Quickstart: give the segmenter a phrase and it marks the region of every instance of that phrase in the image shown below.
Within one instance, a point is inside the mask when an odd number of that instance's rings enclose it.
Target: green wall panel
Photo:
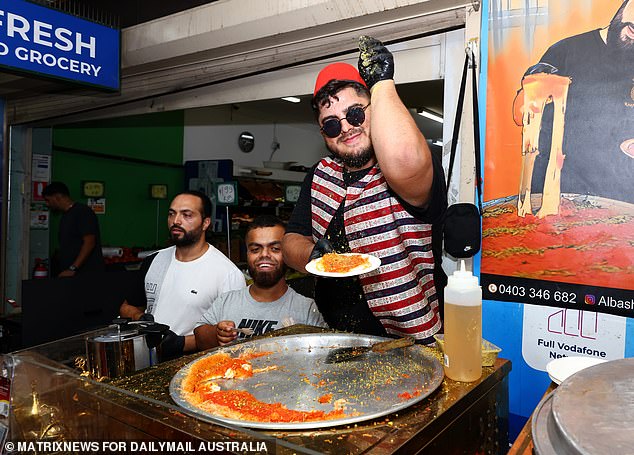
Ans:
[[[103,121],[98,123],[66,126],[53,129],[53,140],[52,179],[67,183],[72,198],[85,203],[85,199],[81,195],[81,181],[105,181],[106,212],[98,215],[103,246],[151,247],[163,246],[167,237],[167,213],[169,202],[174,195],[182,191],[184,178],[182,165],[183,135],[183,114],[178,112],[123,119]],[[157,202],[149,198],[149,184],[168,184],[168,199]],[[57,246],[59,215],[53,215],[51,219],[51,253]],[[142,160],[147,162],[141,163],[132,160]],[[101,154],[96,157],[90,153]]]
[[[182,161],[184,115],[182,111],[177,111],[139,116],[135,116],[57,127],[53,131],[53,142],[55,146],[73,148],[101,153],[105,153],[109,155],[153,160],[159,162],[181,165]]]

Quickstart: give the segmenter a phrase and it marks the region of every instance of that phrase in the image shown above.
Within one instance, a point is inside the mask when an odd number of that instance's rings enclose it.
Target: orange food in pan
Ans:
[[[249,392],[245,390],[222,390],[221,380],[241,380],[251,377],[255,374],[277,368],[273,366],[257,369],[253,369],[250,360],[262,356],[270,354],[270,352],[246,353],[238,357],[231,357],[228,353],[221,352],[203,358],[192,365],[182,384],[182,388],[185,398],[189,403],[214,415],[222,416],[230,419],[263,422],[305,422],[338,419],[346,416],[343,407],[343,403],[335,403],[333,410],[329,412],[318,410],[297,410],[289,409],[281,403],[267,403],[259,400]],[[325,395],[318,399],[320,403],[330,403],[333,395]]]
[[[263,422],[305,422],[337,419],[345,416],[344,409],[336,408],[332,411],[328,412],[317,410],[304,411],[289,409],[280,403],[266,403],[259,400],[250,393],[243,390],[223,390],[202,394],[200,407],[213,413],[222,415],[233,419]]]

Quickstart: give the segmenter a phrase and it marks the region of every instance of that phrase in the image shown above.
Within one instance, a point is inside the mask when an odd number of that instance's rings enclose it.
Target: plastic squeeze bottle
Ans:
[[[465,269],[465,263],[462,259],[460,270],[456,270],[448,279],[448,283],[444,292],[444,368],[446,376],[456,381],[469,382],[477,380],[481,377],[481,358],[482,328],[481,324],[482,304],[482,293],[477,277]]]

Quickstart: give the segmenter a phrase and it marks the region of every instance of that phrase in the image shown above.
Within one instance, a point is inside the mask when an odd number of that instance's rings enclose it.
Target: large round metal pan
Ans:
[[[634,452],[634,432],[632,431],[634,419],[634,358],[625,358],[599,364],[584,369],[566,379],[557,389],[552,404],[552,416],[563,437],[577,453],[586,455],[623,454]]]
[[[352,360],[335,364],[324,363],[328,352],[339,347],[364,346],[388,339],[381,337],[351,334],[326,333],[285,336],[255,340],[215,350],[184,366],[173,378],[170,384],[171,398],[188,413],[207,421],[217,421],[254,428],[289,430],[321,428],[355,423],[380,417],[406,408],[430,395],[442,382],[444,374],[439,361],[422,347],[417,345],[381,353],[370,352]],[[223,351],[235,357],[246,352],[273,352],[268,355],[251,360],[254,369],[276,365],[277,369],[263,372],[243,380],[224,379],[217,381],[222,389],[232,389],[245,390],[253,394],[258,400],[269,403],[281,403],[290,409],[307,411],[312,410],[332,411],[334,401],[342,399],[346,400],[346,417],[334,420],[290,423],[282,422],[263,422],[236,420],[213,414],[192,405],[183,396],[181,385],[192,365],[203,358]],[[318,398],[327,394],[332,394],[331,403],[319,403]]]

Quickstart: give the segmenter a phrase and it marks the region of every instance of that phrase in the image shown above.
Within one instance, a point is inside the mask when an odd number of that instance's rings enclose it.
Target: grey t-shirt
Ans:
[[[293,324],[303,324],[321,327],[327,327],[321,314],[318,310],[314,301],[299,294],[290,287],[280,299],[272,302],[257,302],[249,292],[250,286],[243,289],[226,292],[218,297],[203,315],[197,325],[198,326],[206,324],[215,325],[220,321],[229,320],[234,322],[238,328],[252,328],[254,331],[253,335],[258,335]],[[244,339],[245,335],[240,333],[239,337]]]

